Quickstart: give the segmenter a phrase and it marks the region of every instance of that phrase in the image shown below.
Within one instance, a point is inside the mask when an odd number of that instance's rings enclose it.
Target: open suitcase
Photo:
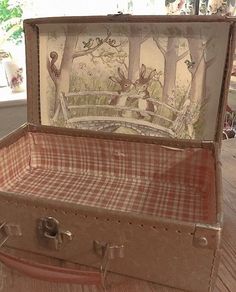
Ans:
[[[222,203],[221,174],[219,156],[225,101],[228,89],[233,48],[234,20],[222,17],[187,17],[110,15],[105,17],[69,17],[26,20],[24,26],[26,41],[28,110],[28,123],[0,141],[0,261],[10,268],[33,278],[49,281],[82,285],[93,285],[105,290],[107,271],[125,275],[188,291],[213,291],[219,261],[222,224]],[[72,263],[82,265],[82,269],[68,268]]]

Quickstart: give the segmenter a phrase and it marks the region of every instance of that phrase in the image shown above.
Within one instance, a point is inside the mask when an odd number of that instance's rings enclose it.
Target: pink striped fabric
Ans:
[[[215,220],[215,204],[208,204],[214,196],[214,160],[210,150],[201,148],[173,149],[159,145],[122,141],[110,140],[39,133],[29,133],[27,137],[10,146],[11,150],[5,149],[0,150],[0,154],[7,161],[10,152],[15,152],[15,156],[28,158],[22,170],[22,162],[19,161],[19,167],[14,164],[17,175],[11,175],[11,171],[5,170],[6,164],[0,164],[1,168],[5,174],[0,189],[27,195],[91,206],[99,207],[111,210],[117,210],[125,212],[132,212],[191,222],[211,222]]]
[[[15,183],[19,180],[20,181],[22,176],[27,173],[30,167],[30,151],[29,140],[27,136],[23,136],[23,137],[13,144],[7,147],[0,149],[0,190],[5,188],[9,189],[10,188],[14,188]]]

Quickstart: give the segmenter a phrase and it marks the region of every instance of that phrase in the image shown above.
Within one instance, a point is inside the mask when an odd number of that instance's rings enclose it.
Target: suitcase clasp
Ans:
[[[62,246],[62,244],[66,241],[71,241],[72,239],[72,234],[69,230],[65,231],[60,228],[60,225],[58,220],[52,217],[44,217],[46,218],[41,218],[39,219],[38,228],[40,235],[41,240],[42,238],[44,239],[44,243],[49,247],[53,249],[59,250]]]

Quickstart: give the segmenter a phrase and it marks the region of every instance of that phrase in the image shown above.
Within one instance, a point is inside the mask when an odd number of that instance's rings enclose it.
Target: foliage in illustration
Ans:
[[[199,31],[189,25],[183,29],[170,25],[160,29],[158,26],[138,25],[100,25],[96,28],[91,25],[68,25],[63,32],[47,33],[47,59],[46,63],[47,71],[50,77],[47,81],[47,92],[49,101],[48,112],[50,124],[77,128],[146,135],[186,138],[195,138],[201,134],[204,112],[209,99],[209,90],[207,86],[207,71],[216,62],[214,38],[206,35],[204,28]]]

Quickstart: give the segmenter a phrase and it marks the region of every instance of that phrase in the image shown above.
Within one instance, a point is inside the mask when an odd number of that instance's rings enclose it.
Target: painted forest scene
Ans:
[[[41,118],[42,124],[63,127],[118,133],[177,138],[196,139],[213,139],[215,130],[227,47],[229,25],[216,23],[132,23],[99,23],[87,24],[49,25],[43,25],[39,26],[40,55],[40,92]]]

